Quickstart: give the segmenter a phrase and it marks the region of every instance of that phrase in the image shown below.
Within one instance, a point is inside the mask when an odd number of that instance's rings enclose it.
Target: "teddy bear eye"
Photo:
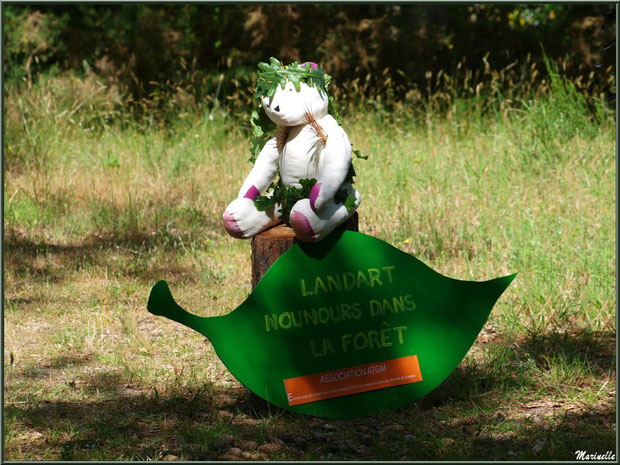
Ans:
[[[294,90],[291,88],[289,88],[289,92],[292,92]]]

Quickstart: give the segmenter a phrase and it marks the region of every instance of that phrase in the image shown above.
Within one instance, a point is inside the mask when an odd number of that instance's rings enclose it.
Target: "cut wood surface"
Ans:
[[[252,288],[254,288],[273,263],[285,252],[298,241],[292,228],[280,223],[259,234],[252,239]],[[358,224],[358,213],[356,212],[351,218],[336,228],[336,230],[346,230],[359,231]]]

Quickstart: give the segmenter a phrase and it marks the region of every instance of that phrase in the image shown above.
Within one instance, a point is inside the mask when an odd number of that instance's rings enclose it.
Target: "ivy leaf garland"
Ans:
[[[248,161],[254,164],[260,152],[262,148],[271,137],[273,132],[277,127],[259,107],[259,105],[256,105],[251,114],[250,123],[252,130],[250,137],[250,149],[251,155]]]
[[[289,218],[291,209],[300,200],[309,197],[311,189],[318,182],[315,178],[299,180],[301,187],[287,186],[282,182],[278,169],[277,176],[277,181],[271,183],[267,190],[272,192],[270,195],[260,195],[253,201],[259,211],[264,211],[277,205],[280,205],[281,219],[287,226],[290,226]],[[344,204],[350,214],[356,209],[356,197],[350,194],[348,189],[342,188],[335,193],[334,200],[338,203]],[[356,174],[352,163],[351,163],[346,177],[344,182],[353,184],[353,178]]]
[[[317,182],[316,178],[298,180],[302,187],[286,186],[282,181],[278,170],[278,177],[276,182],[271,184],[268,190],[274,189],[270,196],[259,195],[253,202],[259,211],[263,211],[273,207],[277,204],[280,206],[281,214],[281,220],[288,226],[290,226],[289,218],[291,209],[299,200],[309,197],[311,189]]]
[[[356,197],[350,194],[348,188],[341,188],[335,193],[334,200],[338,203],[344,204],[347,209],[348,213],[352,213],[356,208]],[[348,183],[353,184],[353,178],[356,174],[354,167],[351,161],[347,175],[345,179],[344,183]]]

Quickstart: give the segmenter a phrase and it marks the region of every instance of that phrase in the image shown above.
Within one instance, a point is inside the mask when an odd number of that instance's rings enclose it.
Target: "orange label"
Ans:
[[[316,374],[303,376],[284,380],[285,387],[289,404],[291,406],[333,398],[400,385],[413,383],[422,381],[417,355],[404,357]]]

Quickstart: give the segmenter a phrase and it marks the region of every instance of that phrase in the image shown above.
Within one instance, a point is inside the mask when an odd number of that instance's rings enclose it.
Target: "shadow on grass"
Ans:
[[[69,279],[77,272],[97,267],[106,267],[113,273],[138,279],[144,282],[151,283],[165,276],[169,282],[197,280],[196,271],[190,267],[179,264],[180,252],[186,250],[191,238],[171,235],[165,232],[153,234],[139,233],[106,237],[92,236],[75,245],[60,245],[42,241],[35,241],[10,232],[5,236],[4,247],[5,268],[18,276],[27,277],[30,282],[60,283]],[[7,304],[32,303],[32,299],[7,299]]]
[[[47,437],[45,447],[55,451],[56,456],[50,459],[73,460],[135,459],[146,460],[171,455],[188,460],[256,460],[267,459],[302,460],[385,460],[542,459],[573,460],[573,450],[605,451],[613,449],[615,442],[615,412],[612,406],[598,410],[558,416],[553,424],[524,420],[510,423],[504,418],[489,414],[453,418],[447,422],[441,408],[425,409],[416,404],[372,418],[327,421],[286,412],[268,405],[245,389],[228,390],[216,389],[209,385],[204,390],[163,396],[151,393],[120,394],[121,390],[111,399],[97,402],[43,402],[32,408],[9,406],[6,411],[7,417],[16,417],[29,428],[42,432]],[[506,423],[505,434],[489,434],[489,429]],[[533,448],[538,442],[547,445],[547,450]],[[463,407],[457,400],[452,407]],[[222,407],[221,397],[228,399]]]
[[[89,363],[92,359],[92,354],[84,354],[80,355],[61,355],[54,358],[48,363],[37,365],[31,365],[20,371],[18,377],[29,379],[41,379],[46,377],[54,370],[60,370],[70,366],[83,365]]]
[[[43,401],[34,406],[9,405],[4,413],[47,436],[45,447],[55,451],[55,458],[64,460],[127,459],[143,460],[173,456],[187,460],[500,460],[575,460],[575,450],[604,453],[615,448],[615,398],[601,399],[591,405],[566,406],[551,392],[542,392],[535,376],[524,373],[503,358],[488,357],[483,364],[461,364],[441,386],[421,400],[397,410],[372,417],[336,420],[325,420],[288,412],[269,404],[245,388],[221,388],[209,383],[199,388],[181,385],[162,395],[152,388],[128,384],[117,372],[98,371],[85,381],[88,392],[100,392],[106,400],[81,402]],[[564,360],[545,358],[546,354],[573,356],[587,369],[609,372],[614,370],[614,357],[610,357],[612,333],[574,334],[572,338],[549,333],[546,344],[527,340],[512,352],[516,358],[528,354],[535,360]],[[522,405],[517,393],[524,394],[528,404]],[[68,434],[52,434],[52,426]],[[58,362],[58,368],[73,361]]]
[[[547,370],[553,362],[559,360],[568,365],[579,364],[594,372],[615,372],[616,359],[615,348],[616,334],[611,331],[600,331],[583,330],[575,332],[563,332],[551,331],[546,333],[529,335],[521,344],[520,349],[524,354],[528,354],[535,361],[536,365]]]

